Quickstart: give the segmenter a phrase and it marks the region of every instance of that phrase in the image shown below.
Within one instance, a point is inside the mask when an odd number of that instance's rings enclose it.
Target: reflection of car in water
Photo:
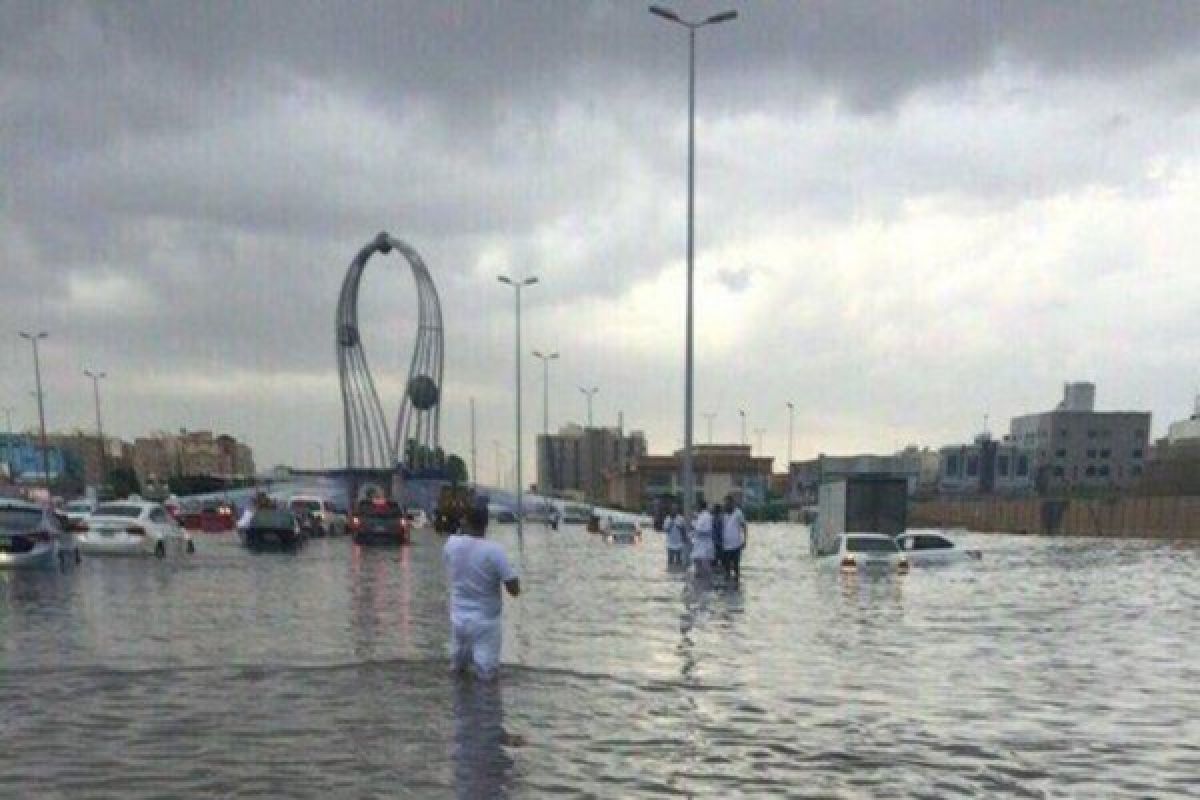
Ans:
[[[608,518],[602,527],[606,542],[614,544],[640,544],[642,540],[642,532],[638,524],[634,521]]]
[[[241,541],[248,549],[257,550],[272,546],[287,550],[296,550],[307,540],[307,535],[296,516],[291,511],[265,508],[255,511],[246,525],[238,529],[238,534]]]
[[[193,553],[195,549],[191,536],[171,518],[160,504],[142,501],[136,502],[125,501],[101,504],[85,523],[87,529],[77,537],[81,548],[88,555],[152,555],[162,558],[170,554]]]
[[[350,519],[350,530],[353,542],[357,545],[406,545],[410,543],[410,522],[408,516],[397,503],[376,501],[361,504]]]
[[[905,532],[894,538],[900,551],[906,555],[912,565],[927,565],[953,563],[970,560],[980,560],[983,554],[977,550],[969,550],[958,548],[954,542],[939,534],[928,532]]]
[[[37,505],[14,499],[0,499],[0,568],[38,568],[57,567],[65,571],[80,562],[80,553],[75,537],[66,531],[57,515]]]

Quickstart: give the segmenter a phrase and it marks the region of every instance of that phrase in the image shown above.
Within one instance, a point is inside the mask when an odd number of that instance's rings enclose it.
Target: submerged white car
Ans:
[[[56,514],[41,506],[15,499],[0,498],[0,568],[52,568],[56,566],[64,571],[80,563],[80,553],[74,538],[64,530],[64,526]]]
[[[896,543],[900,551],[906,555],[913,565],[927,565],[951,563],[982,559],[982,553],[978,550],[958,548],[954,542],[939,534],[931,532],[906,532],[896,536]]]
[[[838,535],[838,547],[835,557],[839,569],[845,572],[855,572],[864,570],[906,572],[909,568],[909,561],[905,554],[900,551],[893,537],[875,533],[847,533]]]
[[[121,501],[100,505],[84,522],[85,529],[79,534],[78,541],[83,552],[90,555],[109,555],[128,556],[153,555],[159,558],[185,553],[194,553],[195,547],[190,534],[175,521],[162,505],[143,501]]]

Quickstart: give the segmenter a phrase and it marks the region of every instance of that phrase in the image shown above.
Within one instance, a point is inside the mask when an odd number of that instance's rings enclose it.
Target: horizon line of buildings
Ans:
[[[907,479],[910,495],[1045,494],[1077,491],[1126,490],[1149,485],[1163,491],[1200,492],[1200,396],[1196,401],[1195,413],[1188,419],[1171,423],[1167,437],[1150,442],[1152,415],[1147,411],[1096,411],[1094,383],[1065,383],[1062,400],[1052,409],[1011,418],[1008,432],[997,439],[986,431],[967,442],[934,448],[911,445],[892,454],[825,455],[790,462],[785,473],[774,473],[774,456],[755,455],[746,444],[694,444],[693,451],[697,497],[711,502],[732,494],[748,507],[763,506],[771,497],[793,508],[814,504],[820,482],[861,473],[884,473]],[[621,423],[614,427],[563,426],[558,433],[537,435],[537,491],[543,494],[631,509],[646,509],[661,499],[681,496],[682,449],[666,455],[651,454],[642,431],[625,432]]]

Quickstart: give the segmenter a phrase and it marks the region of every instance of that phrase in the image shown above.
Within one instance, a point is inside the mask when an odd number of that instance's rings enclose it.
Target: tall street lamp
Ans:
[[[593,408],[592,403],[594,396],[599,391],[599,387],[584,388],[586,387],[578,387],[581,392],[587,397],[587,427],[589,428],[593,427],[593,417],[592,412]]]
[[[793,454],[793,434],[794,412],[794,404],[791,402],[787,402],[786,405],[788,409],[789,418],[787,452],[787,462],[789,471],[792,462]]]
[[[737,19],[737,12],[731,10],[712,15],[699,22],[684,21],[675,11],[653,4],[649,9],[650,13],[687,29],[689,38],[688,162],[687,231],[686,262],[686,335],[685,358],[685,429],[683,455],[683,479],[684,497],[683,508],[685,519],[690,519],[694,503],[695,481],[692,449],[693,445],[694,329],[693,298],[694,256],[694,130],[695,108],[695,35],[698,28]]]
[[[106,461],[106,453],[100,408],[99,391],[99,381],[107,377],[105,372],[96,372],[85,369],[82,373],[93,381],[93,385],[95,409],[99,449],[99,466],[100,472],[98,484],[98,489],[104,485],[107,476]]]
[[[500,275],[497,280],[515,289],[516,331],[515,353],[516,359],[515,377],[516,387],[516,512],[518,538],[523,536],[523,493],[521,467],[522,451],[521,373],[521,289],[539,282],[537,277],[528,277],[518,282],[505,275]]]
[[[30,342],[32,347],[35,368],[36,394],[38,405],[40,432],[40,443],[42,454],[42,462],[45,487],[48,494],[50,490],[50,480],[48,466],[48,451],[45,422],[43,394],[40,376],[40,363],[38,341],[48,338],[48,333],[44,332],[30,333],[21,331],[18,335]]]
[[[536,350],[531,353],[543,362],[544,382],[543,413],[543,434],[549,436],[548,415],[548,371],[550,361],[558,359],[561,355],[557,352],[546,354]]]

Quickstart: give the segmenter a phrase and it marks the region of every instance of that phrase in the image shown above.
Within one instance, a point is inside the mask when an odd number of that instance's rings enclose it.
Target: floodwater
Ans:
[[[740,589],[694,589],[684,577],[667,574],[657,533],[641,547],[607,546],[582,530],[528,529],[521,547],[511,529],[493,531],[523,572],[524,595],[506,606],[505,670],[494,688],[457,680],[447,673],[445,591],[436,536],[421,534],[411,549],[360,551],[343,539],[315,541],[300,554],[247,554],[228,535],[198,536],[198,554],[180,563],[89,559],[77,574],[0,574],[0,797],[68,798],[693,796],[698,797],[1195,797],[1200,779],[1200,547],[1173,543],[961,535],[960,541],[985,551],[983,562],[882,577],[847,577],[815,568],[801,527],[753,526]]]

